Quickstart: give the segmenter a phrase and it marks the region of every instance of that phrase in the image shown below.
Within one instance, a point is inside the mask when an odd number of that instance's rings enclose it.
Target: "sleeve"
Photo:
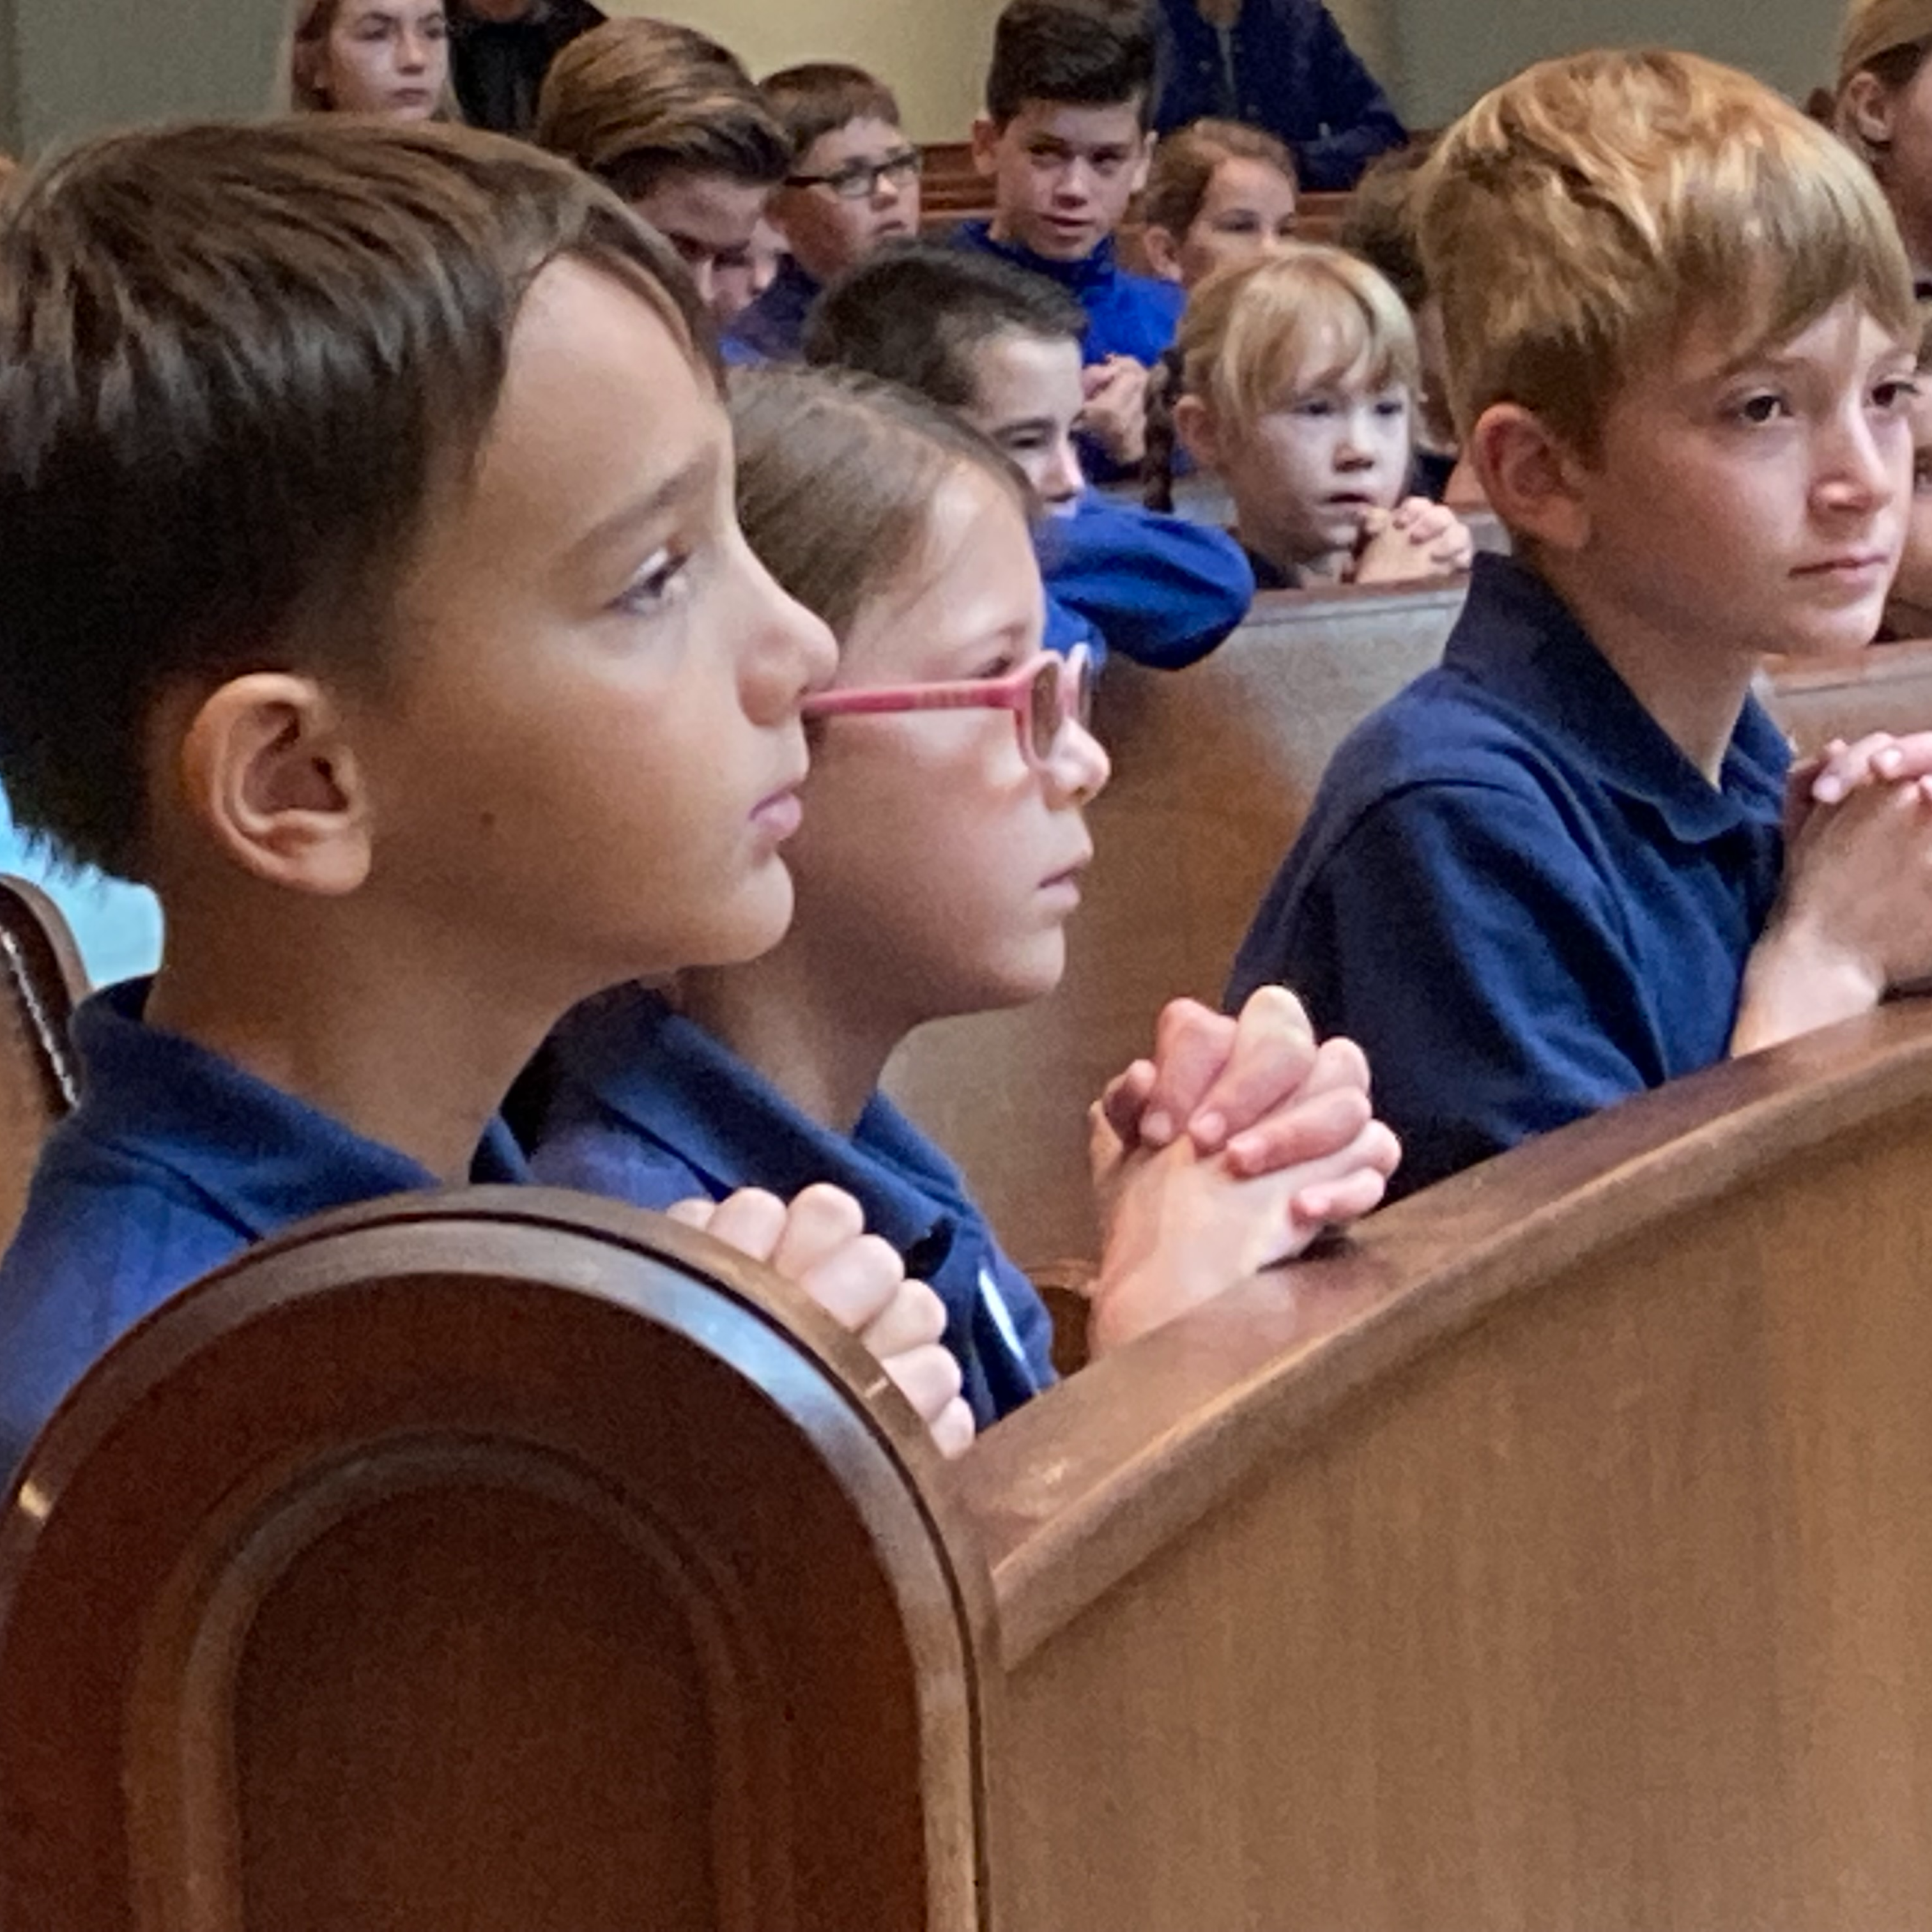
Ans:
[[[1309,96],[1304,112],[1307,121],[1320,123],[1325,132],[1294,144],[1301,187],[1312,191],[1339,191],[1352,188],[1368,162],[1378,154],[1404,144],[1408,134],[1386,96],[1325,7],[1318,5],[1308,48],[1305,72]]]
[[[1106,501],[1089,493],[1073,516],[1046,525],[1038,542],[1050,597],[1091,624],[1112,650],[1156,669],[1179,669],[1198,661],[1222,641],[1246,616],[1256,590],[1252,572],[1238,544],[1220,531],[1202,524]]]
[[[1270,978],[1281,980],[1304,997],[1321,1031],[1353,1037],[1368,1055],[1378,1112],[1402,1138],[1405,1154],[1394,1191],[1406,1194],[1524,1140],[1660,1083],[1666,1073],[1657,1031],[1631,956],[1612,884],[1594,872],[1547,799],[1497,784],[1427,784],[1380,800],[1303,877],[1272,893],[1244,948],[1229,999]]]
[[[658,1212],[684,1200],[722,1198],[692,1168],[665,1149],[614,1118],[579,1118],[548,1132],[530,1157],[530,1169],[536,1180]]]

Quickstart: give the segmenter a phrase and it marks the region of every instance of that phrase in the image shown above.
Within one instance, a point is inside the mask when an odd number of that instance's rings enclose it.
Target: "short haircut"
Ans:
[[[898,104],[890,88],[861,68],[840,63],[816,62],[793,66],[767,76],[760,84],[760,92],[792,145],[794,156],[802,158],[816,140],[856,121],[875,120],[898,127],[902,121]]]
[[[986,342],[1006,333],[1079,343],[1087,322],[1080,304],[1056,284],[993,256],[960,250],[941,243],[915,242],[880,248],[835,280],[819,298],[808,319],[803,344],[805,360],[813,365],[842,365],[903,384],[950,409],[970,408],[976,400],[976,353]]]
[[[1421,182],[1421,237],[1430,286],[1443,306],[1450,406],[1463,435],[1490,405],[1508,400],[1526,406],[1580,452],[1594,454],[1610,402],[1645,359],[1670,351],[1685,328],[1705,317],[1733,318],[1744,352],[1785,340],[1850,297],[1904,341],[1916,335],[1910,273],[1892,217],[1869,170],[1828,132],[1750,76],[1688,53],[1600,52],[1537,64],[1486,96],[1444,136]]]
[[[1397,382],[1414,392],[1420,382],[1419,355],[1412,319],[1394,287],[1368,264],[1335,247],[1300,244],[1280,254],[1232,265],[1210,276],[1193,293],[1176,338],[1180,389],[1205,401],[1234,434],[1307,388],[1352,376],[1376,389]]]
[[[988,116],[1000,128],[1011,122],[1028,101],[1090,106],[1138,106],[1143,128],[1150,123],[1156,62],[1155,42],[1144,0],[1010,0],[997,20],[986,94]]]
[[[1412,312],[1422,308],[1430,293],[1419,236],[1418,181],[1433,150],[1433,142],[1424,139],[1378,157],[1363,175],[1350,199],[1345,220],[1336,238],[1338,244],[1369,262],[1393,284]]]
[[[868,600],[920,556],[928,538],[931,504],[941,486],[962,468],[979,472],[1010,495],[1020,514],[1030,520],[1036,505],[1025,480],[1006,455],[958,417],[914,392],[856,371],[770,365],[736,373],[729,405],[735,442],[738,516],[752,549],[784,590],[824,622],[842,644]]]
[[[641,17],[610,20],[569,42],[554,60],[540,94],[533,139],[602,180],[626,200],[648,194],[668,175],[692,172],[716,174],[748,185],[776,186],[791,170],[793,146],[736,57],[710,38],[689,28]]]
[[[1286,143],[1266,130],[1240,122],[1204,118],[1162,137],[1156,148],[1143,198],[1143,212],[1148,225],[1162,228],[1178,238],[1186,235],[1199,215],[1216,171],[1226,160],[1252,160],[1274,168],[1293,186],[1299,185],[1293,158]]]
[[[149,721],[162,697],[268,668],[379,680],[396,660],[393,600],[434,502],[467,474],[494,420],[520,304],[534,278],[560,256],[584,260],[634,288],[694,360],[711,360],[710,337],[680,264],[649,227],[578,172],[517,143],[467,130],[329,119],[124,133],[88,142],[19,184],[0,233],[0,777],[22,821],[73,858],[129,876],[142,876]]]

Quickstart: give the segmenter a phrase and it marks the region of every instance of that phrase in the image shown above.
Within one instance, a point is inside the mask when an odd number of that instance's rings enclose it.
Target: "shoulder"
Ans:
[[[644,1137],[629,1125],[602,1109],[572,1110],[548,1128],[530,1157],[530,1172],[538,1183],[571,1189],[647,1209],[662,1210],[680,1201],[714,1196],[715,1192],[697,1171],[668,1148]]]

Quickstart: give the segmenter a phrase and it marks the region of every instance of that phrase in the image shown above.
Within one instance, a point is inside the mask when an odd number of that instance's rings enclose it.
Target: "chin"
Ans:
[[[704,931],[694,934],[683,946],[673,968],[735,965],[747,963],[772,950],[784,937],[792,923],[795,894],[790,873],[781,861],[773,860],[768,874],[750,882],[730,904],[710,908],[714,916]]]

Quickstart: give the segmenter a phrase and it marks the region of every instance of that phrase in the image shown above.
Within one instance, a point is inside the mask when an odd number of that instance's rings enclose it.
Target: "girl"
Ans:
[[[1407,493],[1419,362],[1414,324],[1396,290],[1368,265],[1334,248],[1297,245],[1282,255],[1234,266],[1210,278],[1193,296],[1177,338],[1178,394],[1168,403],[1174,434],[1198,465],[1220,476],[1234,504],[1234,532],[1248,551],[1260,588],[1289,588],[1318,582],[1400,583],[1467,568],[1473,548],[1468,530],[1450,511]]]
[[[296,0],[281,70],[287,108],[294,112],[341,112],[400,121],[454,118],[450,91],[448,26],[443,0]]]
[[[1889,202],[1923,292],[1928,272],[1932,272],[1932,68],[1926,57],[1932,46],[1932,0],[1852,0],[1841,38],[1840,76],[1833,122],[1838,133],[1868,161]]]
[[[1292,239],[1297,224],[1297,185],[1292,158],[1285,144],[1262,130],[1230,122],[1210,119],[1196,122],[1161,141],[1155,152],[1144,198],[1146,224],[1143,244],[1149,264],[1157,274],[1190,290],[1216,268],[1276,250]]]
[[[1922,331],[1918,358],[1918,394],[1911,405],[1914,451],[1912,490],[1904,548],[1879,634],[1880,641],[1932,638],[1932,302],[1921,302]]]
[[[878,1090],[889,1055],[920,1024],[1040,998],[1058,984],[1081,872],[1091,856],[1082,808],[1107,780],[1107,758],[1084,727],[1087,664],[1042,650],[1044,603],[1023,480],[980,434],[922,398],[852,373],[774,368],[747,373],[732,397],[742,520],[754,550],[782,586],[826,621],[841,646],[833,688],[807,701],[816,737],[801,829],[787,848],[796,892],[793,926],[774,951],[746,966],[682,975],[674,1000],[633,987],[579,1009],[554,1040],[534,1162],[542,1178],[650,1205],[757,1184],[783,1196],[809,1182],[831,1182],[860,1199],[868,1224],[939,1292],[976,1421],[1004,1414],[1051,1378],[1046,1312],[976,1211],[958,1171]],[[1158,1147],[1120,1132],[1144,1080],[1096,1119],[1096,1168],[1107,1233],[1089,1332],[1102,1351],[1306,1245],[1322,1227],[1372,1208],[1396,1158],[1394,1139],[1370,1117],[1365,1064],[1346,1041],[1314,1050],[1298,1005],[1273,988],[1239,1027],[1276,1030],[1294,1066],[1264,1148],[1246,1133],[1210,1155],[1184,1135]]]

